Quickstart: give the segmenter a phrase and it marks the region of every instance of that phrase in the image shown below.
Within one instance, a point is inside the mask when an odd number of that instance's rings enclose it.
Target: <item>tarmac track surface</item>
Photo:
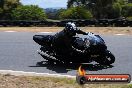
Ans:
[[[79,64],[65,65],[66,64],[58,65],[51,64],[47,62],[46,62],[41,65],[36,65],[36,63],[44,60],[36,51],[41,47],[32,40],[33,35],[37,34],[41,34],[40,33],[24,32],[0,32],[0,70],[5,70],[24,71],[29,72],[48,73],[53,74],[72,75],[76,75],[76,72],[79,66],[80,66]],[[88,72],[86,73],[103,74],[107,74],[111,73],[116,74],[128,74],[132,75],[132,36],[130,35],[101,35],[105,41],[107,45],[109,50],[115,55],[116,59],[115,63],[114,63],[110,66],[102,66],[96,63],[97,62],[90,63],[83,65],[84,69]]]

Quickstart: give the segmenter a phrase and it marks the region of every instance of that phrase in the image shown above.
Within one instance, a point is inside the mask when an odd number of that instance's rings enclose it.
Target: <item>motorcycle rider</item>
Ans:
[[[82,31],[76,27],[76,25],[74,23],[68,22],[65,27],[62,31],[56,34],[55,35],[53,44],[55,51],[59,54],[64,54],[62,55],[66,56],[64,55],[69,56],[71,51],[77,52],[81,53],[79,52],[83,52],[79,50],[72,47],[72,43],[73,41],[72,40],[74,35],[75,37],[76,33],[79,34],[87,35],[87,33]]]
[[[83,30],[78,29],[76,25],[74,23],[68,22],[65,27],[64,32],[68,34],[66,35],[75,36],[77,32],[77,34],[80,34],[87,35],[87,33],[82,31]]]

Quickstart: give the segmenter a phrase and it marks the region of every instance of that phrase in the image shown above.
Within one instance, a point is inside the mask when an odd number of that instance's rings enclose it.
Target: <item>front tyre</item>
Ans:
[[[110,65],[115,62],[115,56],[108,50],[107,50],[104,57],[103,57],[96,61],[98,63],[102,65]]]

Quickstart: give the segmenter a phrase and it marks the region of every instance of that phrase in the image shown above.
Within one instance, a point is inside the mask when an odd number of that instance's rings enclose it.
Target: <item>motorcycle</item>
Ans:
[[[87,33],[87,35],[77,34],[75,36],[67,37],[68,39],[66,40],[71,40],[71,44],[72,48],[71,51],[69,51],[65,53],[66,50],[64,50],[63,49],[64,48],[60,46],[56,46],[56,42],[55,42],[58,38],[63,39],[62,34],[64,33],[64,30],[60,31],[60,32],[53,35],[35,35],[33,36],[33,40],[41,46],[40,49],[39,51],[38,49],[38,54],[39,54],[45,59],[51,62],[68,63],[89,63],[93,61],[94,61],[102,65],[110,65],[115,62],[115,56],[108,50],[105,42],[100,36],[90,32]],[[61,35],[60,37],[56,37],[56,35]],[[58,51],[57,48],[62,49],[62,50]],[[63,33],[61,33],[62,31]],[[66,49],[68,49],[67,47]],[[60,47],[62,48],[59,48]]]

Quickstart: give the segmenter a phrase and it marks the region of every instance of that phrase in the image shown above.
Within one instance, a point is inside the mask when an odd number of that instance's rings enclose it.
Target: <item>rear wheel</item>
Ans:
[[[107,49],[105,56],[101,58],[100,57],[97,61],[96,59],[96,62],[103,65],[110,65],[115,62],[115,56],[108,50]]]

